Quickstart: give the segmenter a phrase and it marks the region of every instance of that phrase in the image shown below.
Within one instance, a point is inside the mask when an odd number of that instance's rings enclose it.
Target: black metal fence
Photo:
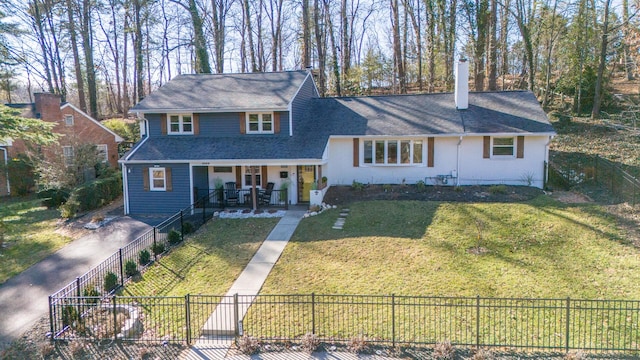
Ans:
[[[129,341],[161,341],[187,343],[215,341],[222,337],[245,335],[256,337],[263,341],[299,341],[304,334],[313,333],[323,342],[346,342],[362,336],[367,342],[383,345],[428,345],[447,340],[458,346],[519,348],[529,350],[543,349],[567,351],[574,349],[597,351],[640,352],[640,301],[629,301],[460,297],[382,296],[352,295],[310,295],[213,296],[189,295],[182,297],[68,297],[51,302],[52,326],[54,339],[117,339]]]
[[[640,192],[640,181],[616,164],[606,159],[596,156],[588,156],[586,155],[579,158],[561,160],[557,161],[552,158],[549,163],[549,183],[556,184],[567,187],[592,184],[600,186],[608,190],[610,195],[609,199],[613,202],[626,202],[634,206],[638,203]]]
[[[54,307],[56,302],[64,302],[64,299],[85,296],[106,296],[112,293],[126,281],[133,273],[142,269],[151,264],[155,258],[169,250],[171,246],[179,243],[183,240],[185,235],[196,230],[213,217],[215,209],[208,205],[210,201],[208,197],[203,197],[195,203],[171,216],[161,223],[117,251],[101,263],[53,294],[50,298]],[[149,255],[146,261],[144,252]]]

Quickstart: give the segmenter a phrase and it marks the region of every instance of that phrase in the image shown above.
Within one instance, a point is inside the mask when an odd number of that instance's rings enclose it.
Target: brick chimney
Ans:
[[[469,66],[467,60],[463,58],[460,58],[456,65],[455,82],[455,90],[454,95],[456,107],[459,110],[464,110],[468,109],[468,101],[469,87],[468,83],[469,79]]]
[[[39,118],[45,121],[57,122],[62,120],[62,113],[60,108],[61,104],[61,96],[56,94],[48,93],[35,93],[35,112],[36,118]]]

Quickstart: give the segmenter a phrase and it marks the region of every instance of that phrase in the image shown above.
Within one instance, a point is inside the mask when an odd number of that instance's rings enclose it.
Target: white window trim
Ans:
[[[150,168],[149,169],[149,187],[150,191],[166,191],[167,180],[166,175],[166,169],[163,167],[152,167]],[[163,187],[156,187],[155,188],[153,172],[156,171],[162,171],[163,175]]]
[[[72,114],[68,114],[64,116],[64,121],[66,126],[73,126],[74,124],[74,116]],[[70,122],[69,120],[70,118]]]
[[[106,144],[97,144],[96,147],[96,149],[100,155],[101,154],[104,153],[104,159],[101,161],[104,163],[108,162],[109,157],[108,156],[108,145]]]
[[[275,121],[274,112],[247,112],[246,115],[246,134],[274,134]],[[268,113],[271,117],[271,131],[263,131],[263,115]],[[258,131],[250,131],[250,124],[249,119],[250,115],[258,115]]]
[[[491,138],[490,151],[490,158],[493,159],[511,159],[516,158],[517,146],[517,138],[514,136],[492,136]],[[499,145],[495,145],[495,146],[503,148],[506,148],[511,147],[512,149],[512,154],[510,155],[494,155],[494,140],[497,138],[510,138],[514,141],[513,142],[511,146]]]
[[[167,114],[167,135],[194,135],[194,119],[193,114],[183,113],[184,114],[179,114],[173,113],[175,114]],[[172,131],[171,126],[171,116],[178,116],[179,120],[178,125],[179,123],[179,131]],[[184,131],[184,122],[183,117],[188,115],[191,119],[191,131]]]
[[[75,154],[74,155],[74,150],[73,146],[62,146],[63,152],[64,161],[66,166],[72,166]],[[70,154],[67,154],[67,150],[69,150]]]
[[[256,174],[256,179],[260,179],[259,184],[256,184],[257,188],[262,186],[262,178],[261,180],[262,170],[261,172],[262,167],[260,166],[243,166],[242,171],[243,171],[242,176],[242,187],[245,188],[252,188],[252,185],[248,184],[247,180],[246,182],[247,175],[251,175],[250,168],[254,167],[258,169],[258,171]]]
[[[389,139],[361,138],[360,153],[360,166],[365,167],[427,167],[427,143],[426,139],[413,139],[399,138]],[[397,152],[397,163],[388,163],[388,146],[389,142],[394,142],[398,143]],[[409,163],[401,163],[401,141],[410,141],[410,146]],[[384,141],[385,145],[384,154],[385,163],[376,163],[376,141]],[[418,163],[414,163],[414,144],[419,141],[422,142],[422,162]],[[365,142],[370,141],[372,142],[372,163],[365,163]]]

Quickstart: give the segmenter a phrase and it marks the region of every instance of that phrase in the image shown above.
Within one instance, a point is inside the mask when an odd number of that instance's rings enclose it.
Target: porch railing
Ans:
[[[204,206],[208,208],[242,207],[251,208],[253,204],[252,189],[237,189],[234,193],[237,197],[230,198],[226,189],[194,188],[194,198],[199,199],[196,203],[200,207]],[[257,208],[281,208],[288,209],[288,190],[272,190],[271,195],[266,194],[265,189],[256,189],[257,193]],[[202,199],[208,199],[203,202]]]

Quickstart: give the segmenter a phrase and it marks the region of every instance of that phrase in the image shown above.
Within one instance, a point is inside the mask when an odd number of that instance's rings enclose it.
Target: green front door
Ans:
[[[303,166],[297,166],[298,180],[298,202],[310,202],[310,192],[312,188],[312,184],[315,180],[315,166],[307,165]]]

